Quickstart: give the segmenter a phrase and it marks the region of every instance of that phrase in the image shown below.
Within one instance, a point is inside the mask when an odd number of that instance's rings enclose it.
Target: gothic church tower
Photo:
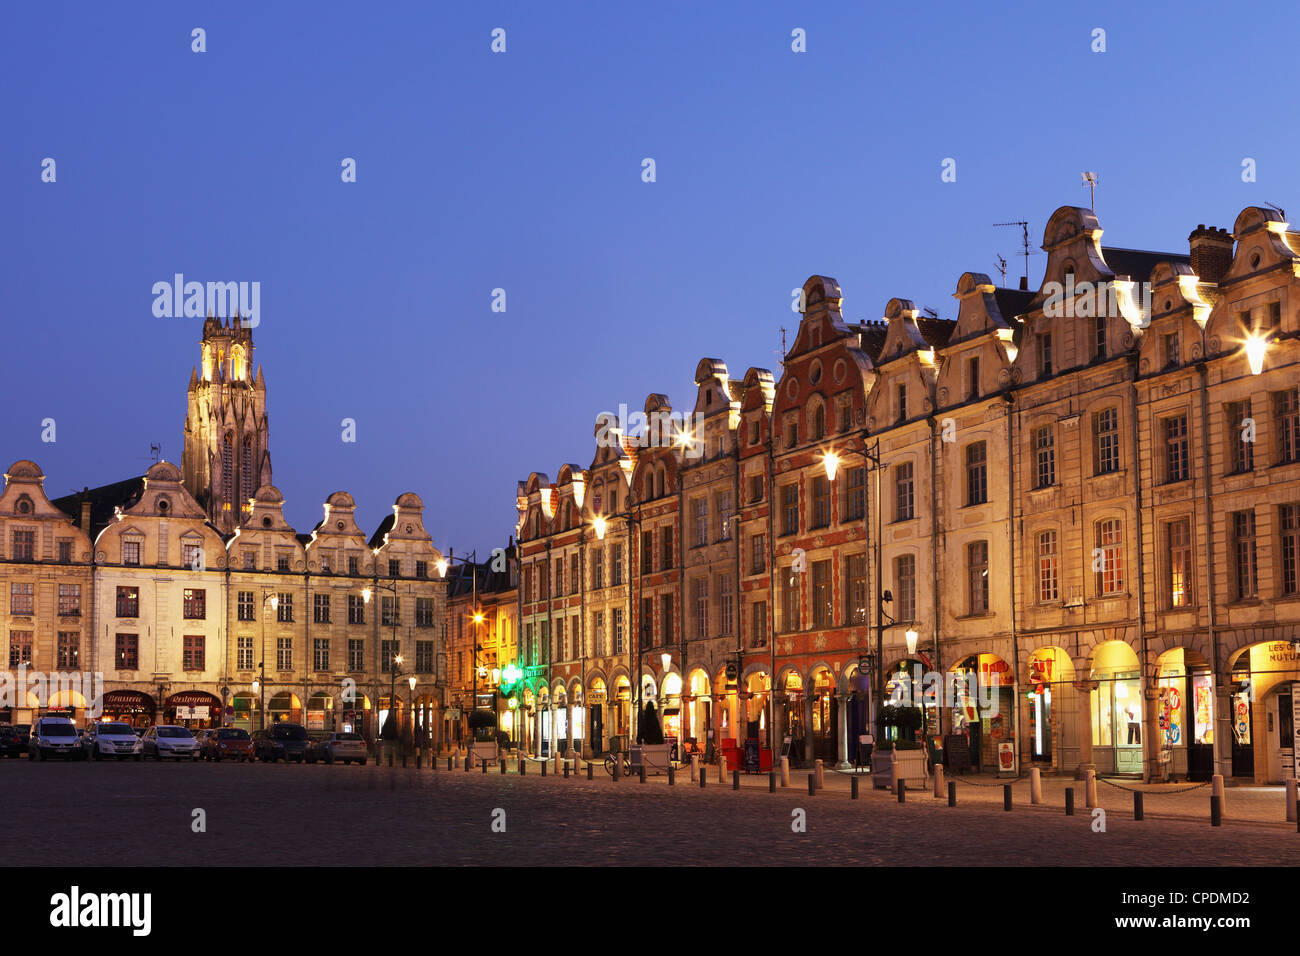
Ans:
[[[252,378],[252,334],[237,315],[226,325],[222,319],[207,317],[203,327],[200,368],[193,370],[189,386],[184,448],[181,465],[184,486],[207,511],[210,520],[224,535],[233,532],[250,512],[249,501],[260,486],[272,484],[265,385],[260,367]]]

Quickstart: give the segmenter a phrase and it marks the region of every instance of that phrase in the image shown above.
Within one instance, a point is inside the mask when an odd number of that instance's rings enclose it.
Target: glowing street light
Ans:
[[[602,515],[597,515],[594,520],[594,527],[597,538],[603,541],[607,528],[607,519]]]
[[[905,633],[905,637],[908,655],[910,656],[915,655],[919,639],[919,635],[917,631],[908,629]]]
[[[823,457],[823,461],[828,479],[833,482],[836,480],[837,471],[840,463],[840,457],[834,452],[828,452]]]
[[[1246,341],[1245,346],[1247,359],[1252,375],[1259,375],[1262,371],[1263,363],[1268,347],[1268,339],[1263,336],[1252,334]]]

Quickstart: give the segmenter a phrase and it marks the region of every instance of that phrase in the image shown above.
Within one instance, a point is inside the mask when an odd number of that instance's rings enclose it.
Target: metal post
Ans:
[[[956,781],[950,780],[947,782],[948,800],[948,807],[954,807],[957,805],[957,790]]]
[[[897,780],[897,793],[898,803],[901,804],[905,803],[906,787],[905,779],[901,778]]]
[[[1065,813],[1068,817],[1074,815],[1074,787],[1067,787],[1065,790]]]
[[[1133,795],[1134,808],[1133,812],[1135,821],[1140,821],[1144,819],[1143,792],[1134,790]]]
[[[1004,787],[1004,810],[1009,812],[1012,808],[1012,789],[1010,784],[1006,784]]]
[[[700,789],[705,789],[706,785],[707,774],[702,771],[699,775],[699,781]]]
[[[816,792],[816,783],[814,774],[809,774],[807,780],[808,796],[815,796]]]
[[[1210,807],[1211,825],[1215,827],[1221,826],[1222,822],[1222,801],[1220,797],[1216,795],[1212,795],[1210,799]]]
[[[733,770],[733,790],[740,790],[740,770]]]
[[[855,800],[859,799],[859,779],[856,774],[851,777],[851,799]]]
[[[776,793],[777,776],[775,771],[769,771],[769,793]]]

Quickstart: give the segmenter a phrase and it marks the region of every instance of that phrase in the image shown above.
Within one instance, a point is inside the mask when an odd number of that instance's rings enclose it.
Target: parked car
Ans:
[[[85,758],[80,745],[76,727],[68,717],[44,717],[36,720],[32,727],[28,747],[29,758],[44,760],[49,757],[61,756],[66,760]]]
[[[311,742],[306,730],[301,724],[285,722],[274,723],[270,728],[258,732],[253,738],[255,755],[258,760],[273,762],[280,759],[303,762]]]
[[[253,742],[248,732],[239,728],[221,728],[208,731],[201,743],[203,758],[218,761],[226,759],[244,761],[253,760]]]
[[[199,754],[198,743],[188,728],[177,725],[156,725],[149,728],[142,738],[144,756],[153,756],[154,760],[171,759],[180,760],[186,758],[197,761]]]
[[[12,725],[0,725],[0,756],[9,757],[18,757],[26,753],[27,745],[23,735]]]
[[[363,765],[366,763],[367,753],[364,739],[359,733],[337,732],[313,742],[307,753],[307,762],[312,763],[321,760],[328,764],[339,762],[346,764],[355,761]]]
[[[25,752],[30,739],[31,724],[21,723],[13,725],[15,731],[19,734]]]
[[[129,725],[119,722],[105,721],[91,724],[86,728],[81,738],[82,747],[85,755],[98,760],[108,757],[119,759],[132,758],[137,761],[143,760],[143,744]]]

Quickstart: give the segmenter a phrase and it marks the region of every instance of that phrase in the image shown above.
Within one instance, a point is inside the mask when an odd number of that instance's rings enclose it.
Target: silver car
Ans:
[[[347,732],[337,732],[315,742],[307,753],[307,762],[313,763],[320,759],[329,765],[339,761],[346,764],[355,761],[363,765],[366,763],[367,753],[364,738],[359,734]]]
[[[105,721],[91,724],[85,729],[81,739],[83,749],[87,755],[97,760],[108,758],[141,760],[143,753],[142,743],[130,726],[122,722]]]
[[[198,742],[187,727],[176,725],[157,725],[149,728],[142,738],[144,756],[152,756],[155,760],[170,759],[180,760],[184,759],[197,760],[200,754]]]

